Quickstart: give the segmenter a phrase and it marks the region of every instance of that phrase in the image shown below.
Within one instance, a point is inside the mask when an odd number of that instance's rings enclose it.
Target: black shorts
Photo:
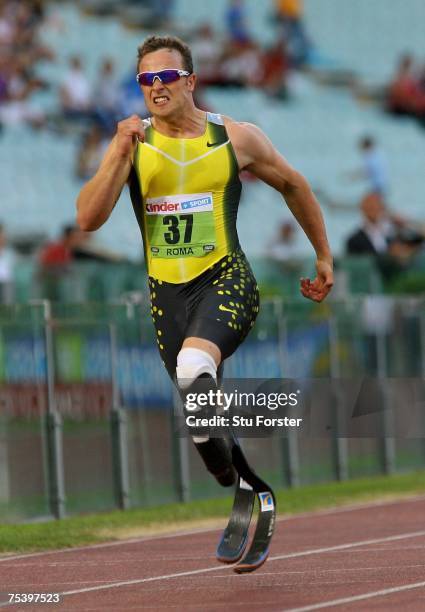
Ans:
[[[238,249],[219,261],[199,276],[189,282],[176,284],[162,281],[149,277],[149,283],[151,303],[151,312],[157,335],[157,341],[162,359],[170,376],[174,377],[176,369],[177,356],[186,337],[196,337],[211,341],[219,347],[223,360],[230,356],[245,338],[253,326],[259,310],[259,295],[257,283],[244,253]]]

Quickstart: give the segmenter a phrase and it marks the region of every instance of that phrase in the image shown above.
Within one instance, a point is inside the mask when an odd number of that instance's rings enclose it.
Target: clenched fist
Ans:
[[[143,142],[145,133],[143,121],[136,115],[132,115],[132,116],[119,122],[117,126],[117,131],[115,139],[116,152],[123,157],[132,157],[137,145],[138,140],[139,141]]]

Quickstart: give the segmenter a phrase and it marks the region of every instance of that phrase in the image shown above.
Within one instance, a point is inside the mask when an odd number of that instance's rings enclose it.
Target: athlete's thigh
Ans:
[[[178,354],[184,341],[187,324],[187,306],[179,285],[164,282],[150,277],[149,280],[149,285],[151,304],[151,313],[156,332],[158,346],[161,358],[171,378],[175,375]]]
[[[253,326],[259,310],[259,296],[257,283],[250,267],[242,251],[238,251],[232,253],[220,262],[209,284],[204,289],[201,297],[189,315],[189,322],[186,332],[186,336],[201,337],[215,343],[220,349],[223,359],[229,357],[243,341]]]

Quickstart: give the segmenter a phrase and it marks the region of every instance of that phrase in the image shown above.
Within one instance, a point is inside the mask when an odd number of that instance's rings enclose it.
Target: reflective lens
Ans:
[[[186,71],[178,69],[166,69],[161,71],[155,72],[143,72],[138,74],[136,78],[137,82],[141,85],[146,86],[152,86],[157,77],[163,84],[168,84],[176,81],[182,76],[188,76],[191,74]]]

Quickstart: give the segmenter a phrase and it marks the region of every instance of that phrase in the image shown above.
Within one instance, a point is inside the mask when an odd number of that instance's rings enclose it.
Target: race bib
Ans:
[[[212,193],[204,193],[169,196],[163,196],[159,198],[147,198],[144,203],[150,252],[153,257],[167,258],[188,257],[199,257],[204,256],[216,248],[216,243]]]

